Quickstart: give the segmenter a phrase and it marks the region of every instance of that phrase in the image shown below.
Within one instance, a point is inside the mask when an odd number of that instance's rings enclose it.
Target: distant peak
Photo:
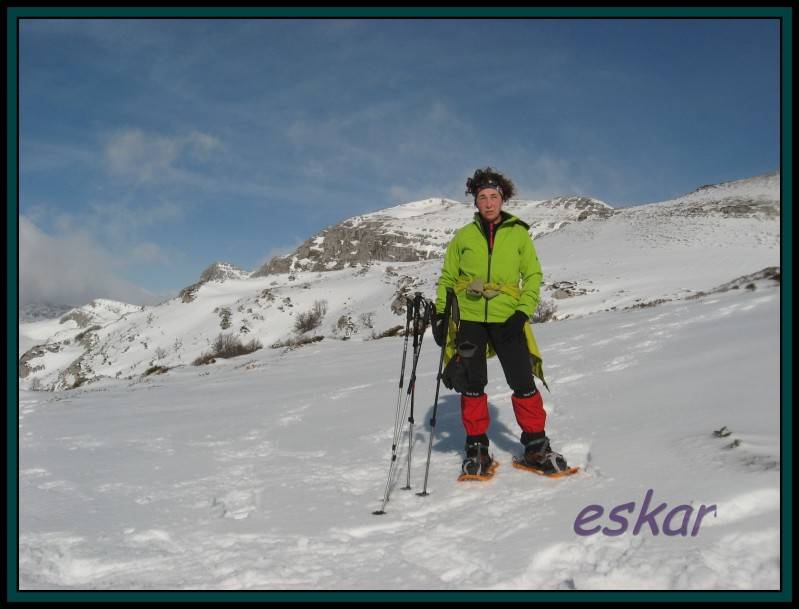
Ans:
[[[778,171],[770,172],[747,178],[722,182],[713,184],[708,184],[698,187],[694,192],[711,189],[733,186],[743,186],[755,183],[760,183],[764,184],[773,183],[779,184],[780,176],[780,172]]]
[[[109,299],[101,298],[97,298],[90,301],[86,306],[90,308],[113,308],[134,306],[136,305],[130,305],[126,303]]]
[[[612,206],[596,198],[584,196],[559,196],[541,202],[540,205],[552,208],[557,207],[567,209],[594,209],[598,208],[613,209]]]
[[[201,284],[211,281],[223,282],[228,279],[243,279],[249,277],[250,273],[230,263],[218,261],[211,264],[202,272],[200,279]]]
[[[675,200],[685,200],[704,199],[708,197],[717,197],[726,198],[738,196],[758,200],[769,200],[778,201],[780,197],[780,172],[779,170],[747,178],[703,185],[688,193],[679,197]]]

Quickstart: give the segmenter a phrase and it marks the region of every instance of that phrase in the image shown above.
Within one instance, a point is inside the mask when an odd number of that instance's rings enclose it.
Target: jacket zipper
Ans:
[[[487,278],[486,282],[490,283],[491,268],[491,264],[493,249],[494,233],[494,229],[493,224],[489,224],[490,237],[488,239],[488,263]],[[485,299],[484,320],[487,324],[488,310],[488,299]]]
[[[482,229],[482,223],[479,224],[480,229],[487,241],[488,251],[488,266],[486,283],[490,283],[492,252],[493,254],[493,245],[495,241],[496,234],[493,223],[489,225],[490,236],[485,234],[485,233]],[[484,322],[487,323],[488,311],[488,300],[485,298],[484,318]],[[496,231],[504,224],[504,217],[500,223],[496,225]]]

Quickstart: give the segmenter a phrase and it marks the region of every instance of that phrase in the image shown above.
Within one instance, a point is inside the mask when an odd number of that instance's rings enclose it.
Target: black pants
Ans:
[[[517,396],[522,397],[533,395],[537,391],[534,380],[530,355],[523,333],[519,333],[508,340],[503,340],[500,333],[502,324],[467,321],[461,320],[457,339],[457,344],[462,352],[464,343],[475,347],[474,356],[464,360],[467,366],[468,384],[468,392],[464,391],[464,395],[480,395],[484,392],[487,381],[487,366],[485,354],[488,340],[493,347],[502,367],[507,382]]]

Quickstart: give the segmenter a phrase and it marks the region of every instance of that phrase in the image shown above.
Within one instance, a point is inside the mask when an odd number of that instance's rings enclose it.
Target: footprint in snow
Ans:
[[[624,355],[613,359],[604,369],[606,372],[610,372],[622,370],[628,368],[634,364],[634,358],[628,355]]]
[[[578,374],[573,374],[561,377],[554,379],[556,384],[565,384],[576,381],[584,377],[584,374],[576,373]]]

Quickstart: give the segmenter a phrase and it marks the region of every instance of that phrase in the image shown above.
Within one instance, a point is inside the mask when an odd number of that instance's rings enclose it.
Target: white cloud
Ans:
[[[302,168],[302,176],[310,180],[325,179],[342,188],[365,179],[375,182],[395,181],[398,173],[413,174],[416,181],[422,176],[439,175],[450,166],[453,158],[463,158],[464,152],[478,145],[478,131],[444,98],[420,99],[417,95],[406,99],[395,99],[360,104],[339,112],[330,111],[313,115],[304,115],[287,120],[280,133],[297,154],[306,160]],[[440,196],[440,190],[427,190],[415,185],[412,191],[427,196]],[[405,199],[401,191],[394,191],[392,197]]]
[[[108,137],[104,149],[105,159],[110,170],[115,176],[129,179],[139,183],[154,184],[178,180],[186,174],[186,170],[178,166],[181,162],[191,159],[198,161],[206,161],[212,158],[213,153],[223,148],[221,142],[214,136],[194,130],[186,134],[171,137],[142,131],[136,128],[119,130]]]
[[[133,261],[138,262],[150,263],[167,264],[171,261],[169,258],[157,244],[150,242],[144,242],[136,245],[130,250],[128,258]]]
[[[215,136],[195,129],[176,135],[163,135],[136,128],[118,130],[102,138],[103,164],[112,182],[109,188],[136,186],[138,194],[149,193],[156,198],[171,192],[171,196],[186,197],[188,192],[198,193],[194,200],[198,202],[208,199],[212,195],[261,198],[268,197],[272,191],[265,176],[257,174],[264,168],[259,164],[248,172],[241,169],[252,165],[252,161],[230,153],[224,143]]]
[[[131,242],[136,231],[150,227],[162,225],[168,222],[182,221],[195,205],[188,203],[179,203],[173,200],[163,200],[153,204],[136,200],[111,200],[95,201],[88,204],[89,213],[85,216],[84,225],[95,234],[103,234],[107,238],[119,242]]]
[[[78,143],[68,143],[49,141],[27,135],[20,139],[20,171],[25,172],[44,172],[79,167],[84,168],[89,167],[97,161],[95,154],[90,150],[83,147]]]
[[[217,138],[208,134],[193,130],[183,138],[183,143],[186,151],[200,160],[209,159],[213,152],[222,149],[222,144]]]
[[[79,305],[84,304],[95,298],[107,298],[135,304],[156,304],[162,297],[117,276],[110,270],[115,257],[92,241],[85,231],[75,230],[54,236],[46,234],[25,216],[19,216],[19,270],[20,288],[19,301],[20,305],[37,302]]]

